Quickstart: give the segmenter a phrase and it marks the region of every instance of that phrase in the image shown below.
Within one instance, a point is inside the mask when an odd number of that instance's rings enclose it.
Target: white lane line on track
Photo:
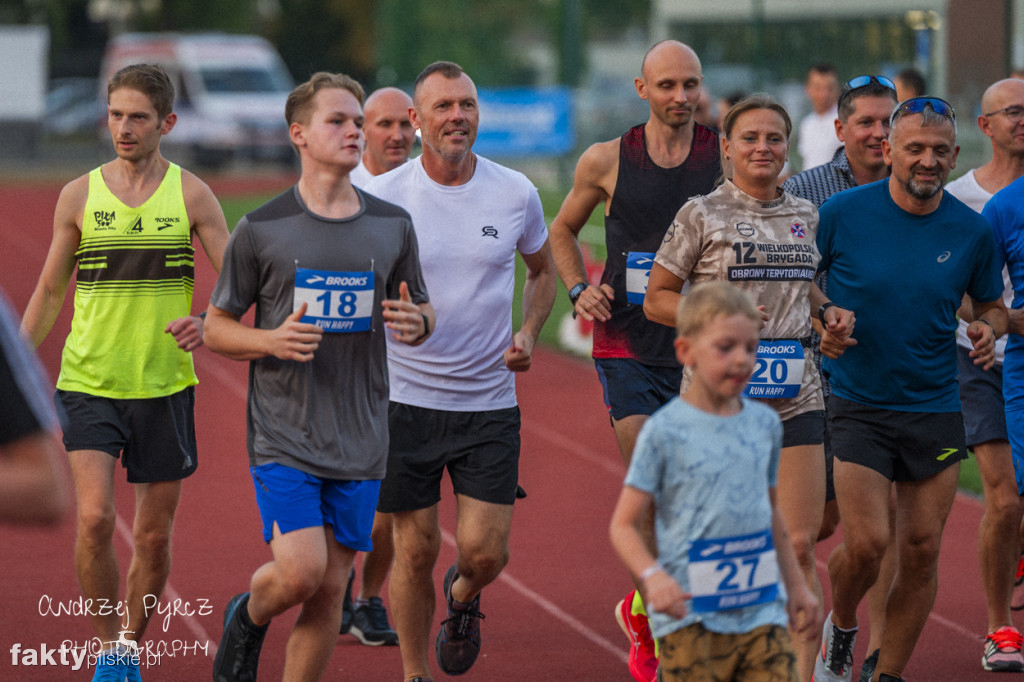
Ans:
[[[624,649],[629,645],[612,643],[605,638],[540,594],[531,589],[506,571],[502,571],[497,580],[502,581],[522,596],[531,601],[543,610],[575,631],[586,639],[606,650],[624,664],[628,664],[628,657]],[[457,547],[455,537],[450,533],[442,529],[442,538],[444,542],[453,548]]]
[[[201,375],[208,376],[219,381],[236,397],[244,401],[247,399],[247,384],[239,380],[232,374],[226,370],[217,362],[210,358],[199,355],[194,358],[197,369]],[[196,637],[198,641],[205,641],[209,644],[206,653],[211,658],[217,654],[219,640],[211,637],[202,626],[195,616],[181,616],[179,617]],[[129,548],[133,548],[133,543],[131,527],[119,513],[116,518],[116,527],[120,536]],[[182,598],[169,580],[165,585],[163,595],[171,601]]]
[[[188,628],[197,638],[197,642],[204,641],[208,643],[207,654],[211,657],[216,656],[217,644],[200,624],[195,616],[182,616],[175,614],[185,623]],[[129,548],[134,548],[131,528],[119,513],[116,518],[116,528],[119,535]],[[168,580],[164,587],[162,597],[171,602],[178,601],[184,603],[179,593]],[[150,623],[155,622],[157,614],[153,612],[150,619]]]
[[[588,462],[596,465],[612,474],[618,479],[624,478],[626,472],[624,464],[619,460],[610,460],[606,457],[598,456],[571,439],[564,436],[555,430],[539,424],[532,420],[524,420],[521,425],[522,429],[550,442],[555,446],[575,455]]]
[[[612,643],[541,595],[507,573],[503,572],[499,578],[519,593],[590,641],[611,653],[624,664],[628,661],[623,645]],[[523,428],[561,448],[605,469],[617,477],[625,475],[622,463],[610,462],[591,453],[574,442],[551,429],[529,421],[523,423]],[[247,386],[217,363],[208,361],[200,356],[196,358],[199,372],[221,382],[236,396],[243,400],[247,399]],[[442,529],[442,537],[451,547],[456,547],[454,536]],[[216,653],[216,645],[211,643],[211,656]]]
[[[958,623],[949,620],[945,616],[935,612],[934,606],[932,610],[928,615],[928,619],[945,628],[974,642],[980,642],[984,638]],[[973,496],[956,493],[956,502],[980,507],[984,507],[984,503]],[[825,559],[815,559],[815,564],[818,568],[818,573],[823,572],[827,578],[828,574],[828,561]],[[941,582],[938,589],[942,589]],[[827,588],[827,585],[823,585],[822,588]]]

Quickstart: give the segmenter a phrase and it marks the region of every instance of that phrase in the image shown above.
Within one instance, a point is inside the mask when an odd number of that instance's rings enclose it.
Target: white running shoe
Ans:
[[[824,622],[821,652],[816,658],[813,678],[814,682],[851,682],[852,676],[853,650],[856,638],[857,628],[850,630],[843,630],[833,625],[831,611]]]

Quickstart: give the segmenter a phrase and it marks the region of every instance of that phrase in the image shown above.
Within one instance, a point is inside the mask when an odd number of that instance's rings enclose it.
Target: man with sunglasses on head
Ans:
[[[1003,389],[1003,363],[1007,342],[1006,336],[997,341],[995,366],[986,373],[973,364],[970,357],[972,345],[966,331],[972,318],[970,307],[965,300],[957,333],[958,376],[968,446],[973,450],[982,479],[986,510],[979,528],[978,553],[988,612],[988,634],[982,659],[983,668],[989,671],[1024,672],[1024,658],[1021,654],[1022,634],[1013,626],[1010,613],[1015,574],[1021,557],[1020,530],[1022,508],[1014,472],[1004,410]],[[979,213],[992,196],[1024,174],[1024,80],[1006,79],[992,84],[982,96],[978,127],[992,142],[992,159],[948,184],[947,190]],[[1005,267],[1003,301],[1009,307],[1013,298],[1013,288]]]
[[[889,167],[883,158],[881,144],[889,136],[889,119],[897,103],[895,83],[883,76],[859,75],[843,84],[838,101],[837,117],[834,122],[836,135],[842,145],[829,162],[806,170],[786,180],[783,186],[786,192],[809,200],[818,207],[836,193],[884,179],[889,176]],[[894,558],[890,552],[885,555],[876,584],[867,593],[869,629],[869,655],[861,671],[861,680],[869,680],[873,671],[881,641],[887,595],[895,569]],[[826,462],[826,503],[819,541],[826,539],[834,533],[840,519],[833,481],[833,454],[826,428],[825,444]],[[821,374],[820,338],[816,330],[812,335],[813,358]],[[828,276],[823,272],[816,277],[816,283],[827,296]],[[821,373],[824,396],[827,401],[830,391],[827,377]]]
[[[852,654],[857,631],[857,606],[875,580],[890,537],[890,489],[895,485],[898,513],[894,522],[898,571],[889,594],[881,648],[872,680],[895,682],[901,677],[933,605],[937,587],[937,564],[942,532],[956,492],[960,462],[967,454],[955,368],[956,311],[965,293],[970,297],[974,321],[968,326],[972,361],[987,371],[995,362],[995,339],[1007,330],[1007,314],[1002,299],[1003,284],[993,234],[985,220],[942,188],[958,154],[954,110],[945,100],[925,96],[901,102],[890,117],[890,137],[882,142],[883,159],[891,166],[890,178],[835,195],[822,206],[817,241],[822,258],[818,269],[829,271],[828,300],[821,305],[823,368],[831,383],[828,414],[837,498],[845,537],[829,558],[833,610],[824,625],[822,653],[815,666],[815,682],[848,682],[852,676]],[[856,312],[856,329],[840,324],[835,306]]]

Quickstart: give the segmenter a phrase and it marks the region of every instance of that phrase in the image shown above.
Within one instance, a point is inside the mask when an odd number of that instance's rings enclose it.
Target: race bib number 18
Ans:
[[[688,573],[692,598],[693,612],[713,612],[750,606],[770,602],[777,598],[778,592],[779,571],[770,530],[751,535],[695,541],[690,549]]]
[[[318,325],[326,333],[345,333],[370,331],[374,304],[374,272],[336,272],[297,268],[296,272],[293,309],[297,310],[303,303],[308,304],[307,311],[301,321]]]

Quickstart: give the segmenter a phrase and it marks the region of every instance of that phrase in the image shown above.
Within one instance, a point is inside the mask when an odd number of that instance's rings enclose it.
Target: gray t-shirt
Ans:
[[[418,260],[418,247],[411,219],[405,210],[360,191],[362,210],[347,219],[327,219],[309,212],[295,187],[243,217],[231,236],[211,304],[239,317],[255,304],[255,328],[276,329],[297,307],[296,296],[310,303],[306,314],[324,317],[321,327],[345,328],[353,319],[369,328],[365,331],[325,332],[312,361],[306,363],[267,357],[250,362],[247,420],[247,444],[251,466],[277,462],[323,478],[350,480],[383,479],[388,447],[387,407],[389,390],[384,326],[381,301],[398,298],[400,282],[407,282],[412,300],[418,304],[429,300]],[[327,285],[365,286],[372,271],[373,285],[362,292],[316,288]]]

